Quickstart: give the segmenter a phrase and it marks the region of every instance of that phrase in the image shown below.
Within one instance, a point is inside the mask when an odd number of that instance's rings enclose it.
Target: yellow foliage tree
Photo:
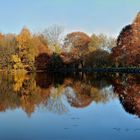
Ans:
[[[11,57],[11,61],[13,65],[13,69],[16,70],[20,69],[24,69],[24,67],[21,61],[21,60],[18,55],[12,55]]]
[[[29,71],[34,70],[34,65],[35,57],[37,54],[37,49],[34,45],[32,36],[30,32],[27,28],[23,28],[20,34],[16,37],[17,47],[17,52],[22,64],[23,64],[24,68],[25,69]]]

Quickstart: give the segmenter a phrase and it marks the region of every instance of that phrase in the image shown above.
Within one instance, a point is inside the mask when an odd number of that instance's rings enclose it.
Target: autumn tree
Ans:
[[[1,34],[0,37],[0,46],[3,47],[15,47],[16,45],[16,35],[14,34],[9,34],[11,33],[4,35]]]
[[[140,52],[140,13],[138,13],[133,23],[124,27],[120,33],[117,40],[117,45],[116,47],[112,49],[112,57],[114,60],[114,64],[115,62],[116,67],[123,66],[127,67],[130,66],[140,66],[139,56]]]
[[[71,50],[67,53],[71,53],[72,60],[73,59],[78,60],[82,59],[82,55],[83,57],[88,51],[88,45],[90,41],[90,37],[86,34],[82,32],[73,32],[68,34],[67,34],[64,40],[64,44],[63,49],[66,50]]]
[[[73,32],[71,33],[70,33],[65,37],[64,42],[64,49],[69,48],[70,48],[71,52],[72,50],[76,50],[79,52],[77,52],[78,54],[76,55],[82,55],[84,52],[85,54],[88,49],[88,45],[90,42],[91,41],[89,36],[86,34],[82,32]]]
[[[11,55],[15,53],[15,49],[16,43],[15,35],[13,34],[9,34],[3,35],[5,34],[0,33],[0,69],[4,69],[9,70],[12,68],[11,59]]]
[[[37,50],[38,55],[44,53],[50,54],[51,53],[48,47],[48,42],[45,38],[44,35],[40,34],[35,34],[34,36],[33,34],[33,38],[32,41],[34,46]]]
[[[99,68],[104,67],[108,67],[112,65],[111,58],[110,60],[110,55],[107,51],[103,50],[99,50],[99,49],[95,51],[90,53],[87,55],[86,56],[84,59],[85,68],[86,67],[98,67]]]
[[[91,37],[91,42],[89,44],[89,50],[90,52],[94,51],[98,49],[102,49],[110,51],[113,47],[116,47],[116,39],[112,37],[109,37],[103,34],[98,34],[100,35],[93,34]]]
[[[4,47],[0,46],[0,69],[3,69],[8,70],[12,69],[11,59],[11,55],[15,53],[15,48],[11,46],[12,47]]]
[[[23,70],[24,68],[24,66],[22,62],[21,61],[21,60],[18,55],[16,55],[12,54],[11,57],[11,62],[14,70],[19,70],[19,69]]]
[[[23,28],[21,32],[16,38],[17,45],[17,49],[16,54],[17,52],[18,56],[22,63],[24,67],[24,69],[28,70],[29,71],[34,70],[34,65],[35,57],[37,54],[37,48],[34,46],[31,33],[30,32],[27,28]]]
[[[73,32],[68,34],[67,34],[64,40],[63,51],[64,51],[62,56],[62,53],[61,56],[64,62],[74,65],[74,66],[76,69],[81,65],[83,68],[83,60],[84,54],[85,56],[88,52],[88,45],[90,41],[90,37],[86,34],[82,32]]]

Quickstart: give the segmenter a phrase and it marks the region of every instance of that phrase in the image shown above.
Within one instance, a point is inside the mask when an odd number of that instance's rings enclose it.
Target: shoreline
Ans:
[[[1,68],[0,72],[4,72],[13,74],[16,73],[77,73],[81,72],[90,73],[94,72],[97,73],[95,72],[100,73],[105,73],[103,72],[110,73],[140,73],[140,68],[132,67],[121,67],[115,68],[117,67],[103,68],[92,68],[88,67],[86,68],[77,68],[79,69],[71,68],[62,68],[47,70],[41,70],[31,71],[21,70],[23,69],[19,70],[2,70]]]

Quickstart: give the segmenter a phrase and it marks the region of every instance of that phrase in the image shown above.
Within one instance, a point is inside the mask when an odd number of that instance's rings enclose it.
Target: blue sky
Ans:
[[[68,31],[76,31],[80,30],[89,33],[105,33],[109,35],[118,35],[122,27],[132,22],[138,11],[140,11],[140,0],[0,0],[0,31],[4,33],[12,32],[13,33],[19,33],[23,26],[26,26],[31,29],[32,32],[37,32],[51,25],[57,24],[63,26]]]

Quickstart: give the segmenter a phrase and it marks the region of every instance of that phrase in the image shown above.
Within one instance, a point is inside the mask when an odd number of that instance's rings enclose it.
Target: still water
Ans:
[[[55,74],[55,75],[39,73],[40,74],[28,74],[18,73],[13,75],[9,75],[2,73],[4,74],[0,74],[0,140],[70,140],[126,140],[139,140],[140,138],[140,76],[131,74],[99,74],[95,73],[91,74],[73,74],[69,75],[63,74]]]

